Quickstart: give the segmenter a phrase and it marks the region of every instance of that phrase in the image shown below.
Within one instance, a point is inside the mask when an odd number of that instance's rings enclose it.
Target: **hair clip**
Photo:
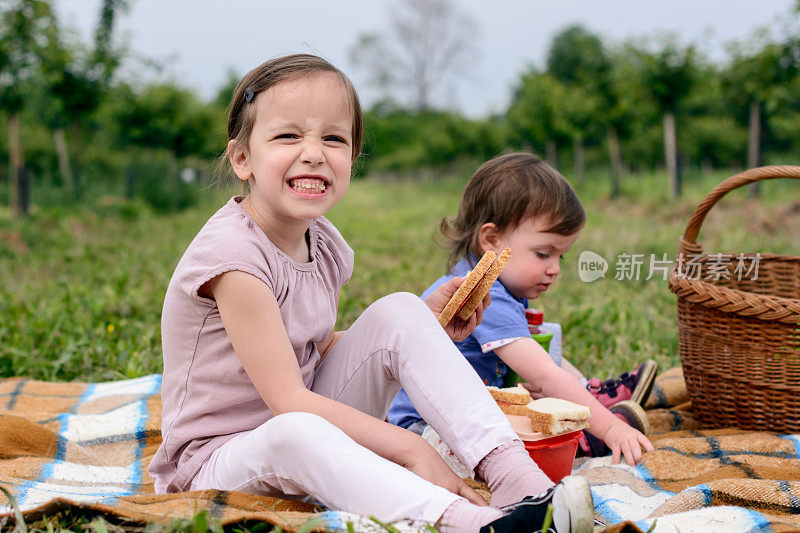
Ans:
[[[255,95],[253,90],[251,86],[248,86],[246,90],[245,91],[245,101],[248,103],[252,101]]]

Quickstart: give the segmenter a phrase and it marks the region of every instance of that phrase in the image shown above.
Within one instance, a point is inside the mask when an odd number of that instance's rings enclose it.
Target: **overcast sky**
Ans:
[[[373,94],[363,81],[365,77],[348,62],[348,51],[360,33],[384,31],[389,25],[387,2],[376,0],[324,2],[317,0],[286,2],[231,0],[130,0],[130,11],[122,16],[117,36],[138,56],[153,59],[167,66],[165,76],[185,86],[193,87],[206,99],[216,94],[231,69],[241,75],[270,57],[297,52],[312,52],[323,56],[348,73],[368,105]],[[454,100],[456,108],[474,117],[505,109],[513,85],[527,65],[543,66],[551,38],[569,24],[580,23],[609,42],[618,42],[631,37],[642,37],[674,31],[683,43],[695,42],[716,60],[724,57],[724,43],[749,37],[758,26],[778,27],[791,16],[794,0],[548,0],[457,0],[458,7],[478,20],[479,30],[473,39],[477,53],[459,78],[446,81],[436,96],[437,101]],[[61,21],[78,29],[88,43],[99,12],[100,0],[54,0]]]

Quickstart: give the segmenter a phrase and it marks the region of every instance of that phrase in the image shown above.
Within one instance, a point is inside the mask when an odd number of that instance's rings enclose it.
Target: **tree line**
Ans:
[[[424,168],[443,173],[460,162],[474,163],[510,150],[533,150],[565,170],[578,184],[585,179],[587,167],[605,169],[612,195],[620,193],[620,177],[628,172],[667,168],[673,197],[681,194],[681,170],[689,166],[739,168],[777,161],[797,161],[800,153],[800,1],[782,29],[759,32],[728,45],[724,59],[713,61],[700,46],[668,36],[611,42],[578,25],[565,28],[552,39],[543,67],[530,66],[518,75],[506,110],[481,119],[470,118],[455,110],[432,107],[427,100],[436,70],[454,67],[434,60],[440,56],[419,49],[425,27],[406,17],[398,33],[415,46],[411,56],[426,60],[424,70],[391,52],[373,35],[361,35],[353,45],[356,68],[372,68],[370,82],[377,86],[398,85],[390,76],[406,69],[413,96],[408,102],[388,93],[365,111],[366,151],[356,166],[358,174],[413,174]],[[205,101],[191,88],[164,81],[143,81],[153,76],[125,77],[117,68],[131,53],[113,44],[114,24],[128,7],[128,0],[102,0],[91,45],[87,45],[59,23],[50,0],[0,0],[0,115],[6,125],[0,133],[0,200],[20,214],[26,212],[33,182],[39,198],[80,202],[89,194],[112,191],[142,198],[157,208],[177,209],[191,202],[192,173],[180,169],[200,169],[201,181],[210,180],[212,163],[225,144],[225,109],[238,76],[233,72],[216,97]],[[405,3],[430,10],[434,1]],[[414,85],[415,68],[422,81]],[[427,25],[441,32],[442,24]],[[365,61],[373,53],[378,62]]]

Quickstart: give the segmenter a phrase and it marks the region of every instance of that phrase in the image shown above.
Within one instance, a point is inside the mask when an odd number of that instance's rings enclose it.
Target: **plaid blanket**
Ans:
[[[625,465],[611,466],[609,457],[590,459],[578,465],[574,472],[586,477],[591,483],[597,522],[608,526],[630,520],[642,530],[666,531],[797,531],[800,527],[800,435],[782,435],[765,432],[740,431],[735,429],[702,430],[693,416],[681,368],[674,368],[659,376],[647,405],[651,431],[650,438],[656,449],[646,455],[636,468]]]
[[[200,491],[169,495],[155,495],[147,467],[160,442],[160,376],[154,375],[136,379],[96,384],[74,383],[52,383],[16,378],[0,380],[0,485],[11,492],[27,521],[68,508],[80,508],[108,516],[138,521],[162,521],[169,518],[189,518],[202,509],[224,525],[247,520],[266,521],[293,532],[314,519],[315,528],[333,531],[386,531],[375,519],[319,508],[307,503],[221,491]],[[577,461],[575,473],[586,476],[591,483],[598,522],[613,531],[629,520],[644,531],[655,524],[654,531],[696,530],[751,531],[764,529],[793,530],[800,527],[800,435],[779,435],[731,430],[701,431],[693,418],[680,369],[674,369],[659,376],[649,404],[655,449],[637,467],[611,466],[608,457]],[[0,492],[0,519],[14,520],[11,504]],[[413,530],[408,524],[395,523],[400,532]],[[487,496],[486,488],[474,485]]]

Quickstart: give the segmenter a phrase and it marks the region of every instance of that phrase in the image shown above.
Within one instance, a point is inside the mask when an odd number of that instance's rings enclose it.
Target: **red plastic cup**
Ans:
[[[555,483],[571,473],[574,459],[576,455],[581,430],[548,438],[531,441],[523,441],[524,445],[530,456],[547,476]]]

